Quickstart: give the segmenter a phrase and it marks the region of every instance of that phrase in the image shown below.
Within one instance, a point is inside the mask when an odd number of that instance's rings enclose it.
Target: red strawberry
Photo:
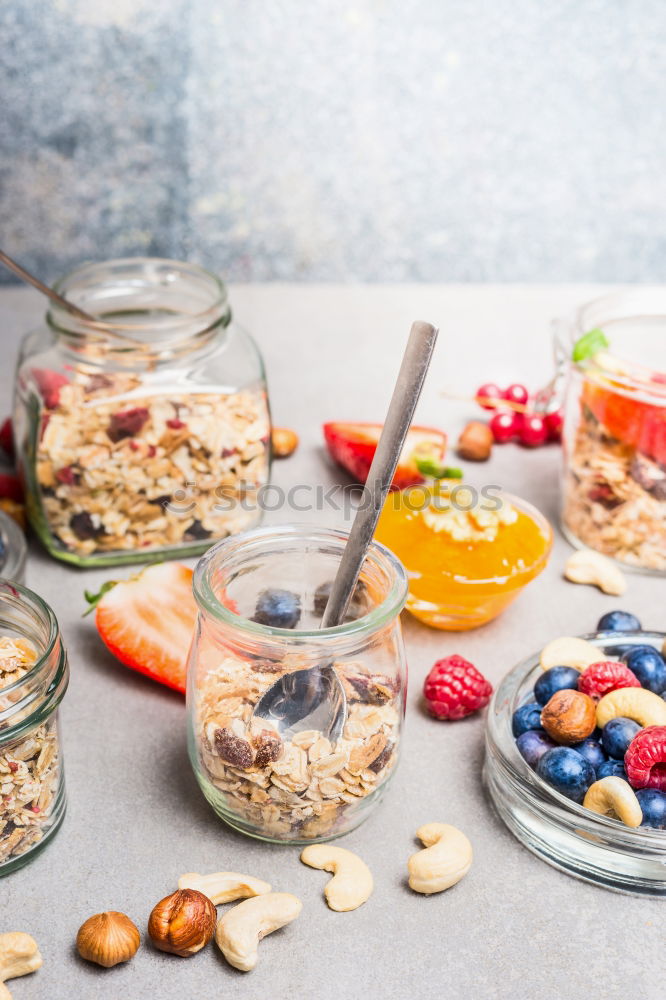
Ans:
[[[14,460],[13,426],[11,417],[7,417],[0,427],[0,446],[5,453],[10,459]]]
[[[325,440],[331,456],[359,482],[365,483],[382,429],[382,424],[341,422],[330,422],[323,425]],[[425,474],[419,469],[417,462],[437,466],[442,462],[446,449],[447,438],[444,433],[436,429],[414,425],[410,429],[392,483],[393,489],[402,489],[425,482]]]
[[[128,581],[104,583],[99,595],[85,595],[92,608],[96,608],[95,621],[100,637],[111,652],[125,665],[181,692],[185,692],[187,656],[196,621],[197,610],[192,591],[192,570],[179,563],[160,563],[146,568]]]
[[[630,397],[599,386],[590,381],[585,381],[583,391],[583,400],[597,419],[611,436],[634,447],[640,452],[661,464],[666,463],[666,407],[654,405]]]
[[[0,474],[0,498],[7,498],[19,503],[22,503],[24,499],[24,493],[22,485],[18,477],[11,474]]]
[[[68,384],[68,380],[65,376],[58,372],[47,369],[33,369],[32,374],[44,404],[47,409],[54,409],[59,405],[60,390],[63,386]]]
[[[439,720],[459,720],[473,713],[488,704],[493,690],[492,686],[472,664],[461,656],[453,654],[437,661],[429,673],[424,684],[424,694],[429,712]]]

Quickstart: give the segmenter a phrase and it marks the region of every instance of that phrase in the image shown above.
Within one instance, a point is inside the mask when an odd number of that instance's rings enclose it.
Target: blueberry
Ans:
[[[655,693],[660,694],[666,690],[666,663],[658,651],[649,645],[639,645],[634,647],[622,657],[623,661],[635,675],[643,687]]]
[[[620,610],[608,612],[601,617],[597,625],[597,631],[629,632],[640,631],[642,628],[641,623],[636,616],[628,612]]]
[[[554,666],[540,675],[534,686],[534,698],[540,705],[545,706],[555,692],[566,689],[578,690],[578,681],[580,677],[580,672],[574,668],[562,666]]]
[[[538,703],[534,702],[523,705],[517,709],[512,718],[512,729],[514,737],[518,737],[525,732],[535,730],[542,730],[541,721],[541,707]]]
[[[643,813],[643,819],[641,825],[661,829],[666,829],[666,794],[658,790],[649,788],[636,790],[636,795]]]
[[[605,761],[596,768],[596,775],[598,780],[605,777],[614,776],[627,780],[626,772],[622,761],[609,759]]]
[[[616,760],[622,761],[629,745],[641,728],[639,724],[629,718],[621,717],[612,718],[604,727],[602,733],[602,744],[604,749],[609,756]]]
[[[547,750],[555,748],[557,744],[542,730],[529,730],[522,733],[516,740],[516,745],[521,755],[525,760],[529,766],[535,768],[540,758]]]
[[[595,770],[598,775],[598,768],[606,761],[607,756],[599,742],[591,738],[589,738],[579,743],[575,744],[572,748],[582,755]]]
[[[258,596],[253,620],[258,623],[277,628],[294,629],[299,622],[301,614],[301,605],[299,596],[289,591],[277,589],[269,589],[261,592]]]
[[[557,747],[546,752],[540,759],[537,765],[537,772],[542,779],[552,786],[562,794],[576,802],[581,803],[589,786],[595,781],[595,772],[592,766],[581,754],[569,747]]]

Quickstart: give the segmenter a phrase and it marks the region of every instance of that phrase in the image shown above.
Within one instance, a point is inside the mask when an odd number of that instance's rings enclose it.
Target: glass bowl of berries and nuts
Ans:
[[[666,897],[666,683],[666,633],[644,631],[635,615],[617,610],[602,616],[595,632],[583,637],[559,637],[509,672],[498,687],[489,708],[484,779],[492,801],[505,824],[525,846],[546,861],[579,878],[620,891]]]
[[[406,686],[406,663],[399,619],[408,592],[404,568],[393,554],[376,542],[371,543],[345,622],[333,628],[318,628],[347,538],[346,532],[297,525],[255,529],[219,543],[201,559],[195,571],[194,592],[198,608],[198,623],[188,665],[187,690],[190,758],[201,789],[217,814],[235,829],[264,840],[301,844],[337,837],[357,827],[381,800],[398,759]],[[290,697],[290,716],[295,703],[310,696],[308,668],[332,668],[344,693],[341,724],[330,726],[328,712],[307,711],[307,728],[281,725],[284,715],[255,714],[259,700],[282,678],[298,672],[307,679]],[[314,690],[320,681],[316,670],[311,685]]]

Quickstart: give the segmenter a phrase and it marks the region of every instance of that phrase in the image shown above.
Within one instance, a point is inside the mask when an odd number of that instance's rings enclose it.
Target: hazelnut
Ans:
[[[568,745],[578,743],[589,737],[596,727],[596,708],[595,703],[591,697],[579,691],[567,689],[558,691],[553,695],[544,707],[541,713],[541,722],[548,735],[558,743]]]
[[[151,912],[148,925],[148,933],[154,945],[160,950],[185,957],[195,954],[200,950],[212,939],[215,929],[217,916],[215,907],[211,900],[201,892],[193,889],[182,889],[174,892],[157,903]]]
[[[271,438],[272,452],[274,457],[279,458],[289,457],[297,448],[299,441],[298,435],[291,429],[277,427],[272,429]]]
[[[137,927],[125,914],[115,911],[106,911],[90,917],[83,923],[78,932],[76,942],[77,950],[82,958],[108,968],[129,960],[134,956],[140,945],[140,934]]]
[[[466,460],[475,461],[485,461],[490,457],[493,441],[493,435],[488,425],[478,421],[472,421],[466,425],[458,440],[457,449],[459,455]]]

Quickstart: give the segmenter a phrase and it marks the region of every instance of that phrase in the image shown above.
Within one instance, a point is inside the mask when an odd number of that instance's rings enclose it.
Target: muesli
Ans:
[[[317,730],[300,731],[284,743],[277,732],[264,722],[252,721],[253,708],[263,693],[281,676],[308,665],[297,655],[289,654],[278,665],[272,661],[227,657],[207,673],[199,691],[197,744],[203,775],[221,795],[230,814],[264,835],[281,839],[308,839],[327,835],[345,827],[345,814],[383,784],[396,762],[400,713],[399,696],[394,682],[383,675],[371,674],[359,662],[339,661],[333,665],[346,690],[348,714],[342,737],[334,743]]]
[[[38,380],[44,404],[36,449],[36,478],[41,510],[37,514],[62,548],[83,556],[118,551],[151,550],[198,543],[247,528],[258,518],[256,495],[268,476],[269,418],[265,393],[257,388],[228,393],[166,392],[147,396],[144,382],[132,375],[89,374],[78,370],[70,381],[43,372]]]
[[[43,724],[12,743],[3,743],[1,722],[0,727],[0,866],[16,856],[23,854],[41,840],[51,821],[50,814],[58,783],[59,771],[59,748],[55,721]],[[12,693],[2,696],[2,691],[27,674],[37,659],[37,652],[28,640],[7,636],[0,636],[0,711],[10,706],[13,700]]]

